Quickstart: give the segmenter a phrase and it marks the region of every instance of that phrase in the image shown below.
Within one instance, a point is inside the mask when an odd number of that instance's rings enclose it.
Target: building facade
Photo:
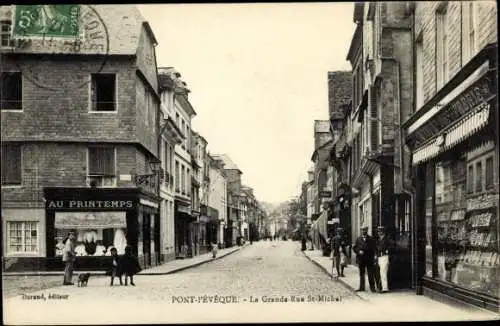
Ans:
[[[228,247],[235,245],[237,240],[240,235],[241,225],[240,198],[241,188],[241,178],[242,172],[227,154],[213,154],[212,157],[223,165],[224,172],[227,182],[227,213],[228,219],[225,228],[225,246]]]
[[[181,258],[192,257],[196,252],[196,225],[197,217],[193,217],[192,198],[192,163],[191,148],[192,136],[191,119],[197,114],[188,99],[189,90],[186,85],[181,79],[181,74],[172,67],[158,68],[158,74],[160,79],[170,79],[173,85],[174,89],[171,96],[172,100],[172,116],[177,127],[184,136],[184,138],[180,144],[176,144],[174,148],[174,207],[175,253],[176,257]],[[163,92],[170,92],[166,88]]]
[[[158,140],[160,103],[156,69],[155,48],[156,40],[149,26],[134,6],[97,6],[74,5],[72,9],[81,14],[80,28],[87,33],[78,49],[68,50],[63,40],[54,37],[50,45],[35,38],[21,41],[14,39],[22,25],[12,21],[14,6],[4,6],[0,8],[2,31],[13,30],[13,38],[9,40],[8,34],[2,35],[1,85],[2,175],[2,211],[4,270],[38,270],[61,269],[62,243],[70,229],[77,230],[78,269],[99,269],[112,246],[122,254],[126,245],[131,245],[142,266],[157,265],[163,253],[160,237],[160,200],[158,194],[159,145]],[[102,55],[103,48],[108,55],[105,62]],[[98,43],[106,38],[110,42]],[[95,31],[84,27],[93,26]]]
[[[415,44],[413,50],[415,78],[415,101],[412,115],[404,121],[405,149],[411,153],[407,164],[413,180],[414,192],[413,216],[414,234],[414,280],[418,293],[449,299],[457,299],[496,311],[499,305],[499,187],[499,164],[497,91],[498,87],[497,12],[496,2],[468,1],[461,2],[442,1],[438,2],[417,2],[409,6],[414,19],[413,37]]]
[[[175,115],[174,96],[176,89],[173,81],[168,74],[159,74],[158,78],[161,97],[160,130],[160,154],[164,176],[163,181],[160,186],[161,206],[160,204],[161,224],[160,230],[162,241],[162,245],[165,251],[163,259],[165,262],[176,258],[175,243],[175,191],[174,187],[176,183],[174,166],[175,158],[175,146],[182,144],[186,137],[179,128],[175,121]],[[157,70],[162,72],[162,67]]]
[[[360,234],[360,227],[367,226],[370,234],[375,234],[374,230],[379,226],[384,226],[396,244],[389,272],[389,287],[411,287],[410,217],[409,212],[410,203],[403,186],[401,141],[400,121],[410,113],[413,99],[412,40],[411,36],[412,18],[406,2],[374,2],[370,3],[355,3],[354,21],[357,25],[347,58],[351,63],[353,76],[352,117],[353,152],[351,185],[359,195],[352,200],[352,233],[355,238]]]
[[[209,172],[209,189],[207,193],[208,197],[208,211],[212,212],[211,218],[217,217],[217,224],[216,242],[221,248],[225,246],[224,235],[224,231],[228,223],[227,210],[227,181],[225,176],[222,162],[214,159],[209,153],[207,165]]]

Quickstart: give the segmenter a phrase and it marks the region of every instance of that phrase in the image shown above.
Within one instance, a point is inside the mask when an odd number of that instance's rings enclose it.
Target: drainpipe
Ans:
[[[421,294],[421,290],[419,284],[416,273],[417,273],[417,268],[413,265],[416,261],[416,247],[418,244],[418,240],[416,236],[415,223],[416,214],[415,207],[415,194],[416,190],[414,186],[409,189],[406,188],[404,180],[405,175],[404,164],[404,147],[403,143],[404,135],[402,126],[403,120],[403,116],[401,106],[399,106],[399,124],[398,124],[400,144],[399,152],[400,160],[399,165],[401,177],[402,184],[401,191],[410,197],[410,224],[411,246],[410,250],[411,254],[411,260],[412,278],[411,283],[417,287],[417,294]],[[400,77],[400,68],[399,63],[396,70],[398,81],[396,85],[397,89],[397,93],[399,98],[401,104]],[[411,163],[411,157],[410,159],[410,165]]]

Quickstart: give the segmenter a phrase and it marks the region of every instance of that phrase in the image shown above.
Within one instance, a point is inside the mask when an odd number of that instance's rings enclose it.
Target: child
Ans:
[[[141,271],[141,268],[137,259],[132,253],[132,247],[127,245],[125,248],[125,253],[120,260],[119,267],[121,274],[125,274],[125,286],[129,285],[128,284],[128,279],[130,276],[130,285],[135,286],[133,279],[133,276]]]
[[[110,250],[112,260],[111,271],[111,281],[110,286],[113,286],[115,276],[119,278],[120,285],[122,285],[122,279],[121,274],[119,270],[119,257],[117,251],[117,249],[113,247]]]
[[[218,250],[218,245],[215,243],[213,243],[211,244],[212,248],[212,254],[213,258],[217,258],[216,257]]]

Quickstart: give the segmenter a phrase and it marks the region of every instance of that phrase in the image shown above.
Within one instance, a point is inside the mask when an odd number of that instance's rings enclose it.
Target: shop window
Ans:
[[[22,172],[21,170],[22,166],[21,155],[22,147],[20,144],[12,143],[2,143],[1,148],[1,176],[2,186],[15,185],[21,185],[22,181]]]
[[[64,245],[67,240],[67,236],[70,231],[76,231],[76,236],[75,251],[77,256],[111,256],[110,249],[114,247],[121,256],[124,252],[126,244],[127,246],[125,221],[123,219],[123,227],[119,228],[109,228],[99,229],[86,226],[76,227],[69,228],[69,227],[56,228],[55,245],[55,256],[62,256]]]
[[[116,74],[91,74],[91,111],[116,111]]]
[[[493,157],[492,155],[485,160],[485,186],[486,190],[494,189],[495,183]]]
[[[18,111],[22,110],[22,72],[2,72],[0,82],[0,110],[13,110]]]
[[[38,222],[34,221],[7,221],[7,230],[8,234],[7,241],[7,250],[8,254],[25,253],[37,254],[39,250],[38,241],[39,243],[38,232]]]
[[[483,177],[482,162],[480,161],[478,162],[476,162],[476,169],[475,188],[475,192],[479,193],[482,192],[482,185]]]
[[[106,147],[88,147],[88,180],[89,186],[104,187],[113,187],[116,185],[115,164],[116,166],[115,147]]]

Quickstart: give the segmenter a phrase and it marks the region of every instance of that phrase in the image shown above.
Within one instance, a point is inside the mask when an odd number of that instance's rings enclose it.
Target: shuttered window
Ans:
[[[371,129],[370,140],[370,144],[371,150],[376,150],[380,142],[379,139],[379,119],[378,115],[377,102],[376,90],[373,86],[370,90],[370,114],[371,118],[369,121]]]
[[[21,157],[21,150],[22,148],[20,144],[2,143],[1,148],[1,177],[2,185],[19,185],[22,183],[21,166],[22,168]]]
[[[89,175],[98,176],[115,176],[115,151],[114,147],[90,147],[88,150],[88,171]]]

